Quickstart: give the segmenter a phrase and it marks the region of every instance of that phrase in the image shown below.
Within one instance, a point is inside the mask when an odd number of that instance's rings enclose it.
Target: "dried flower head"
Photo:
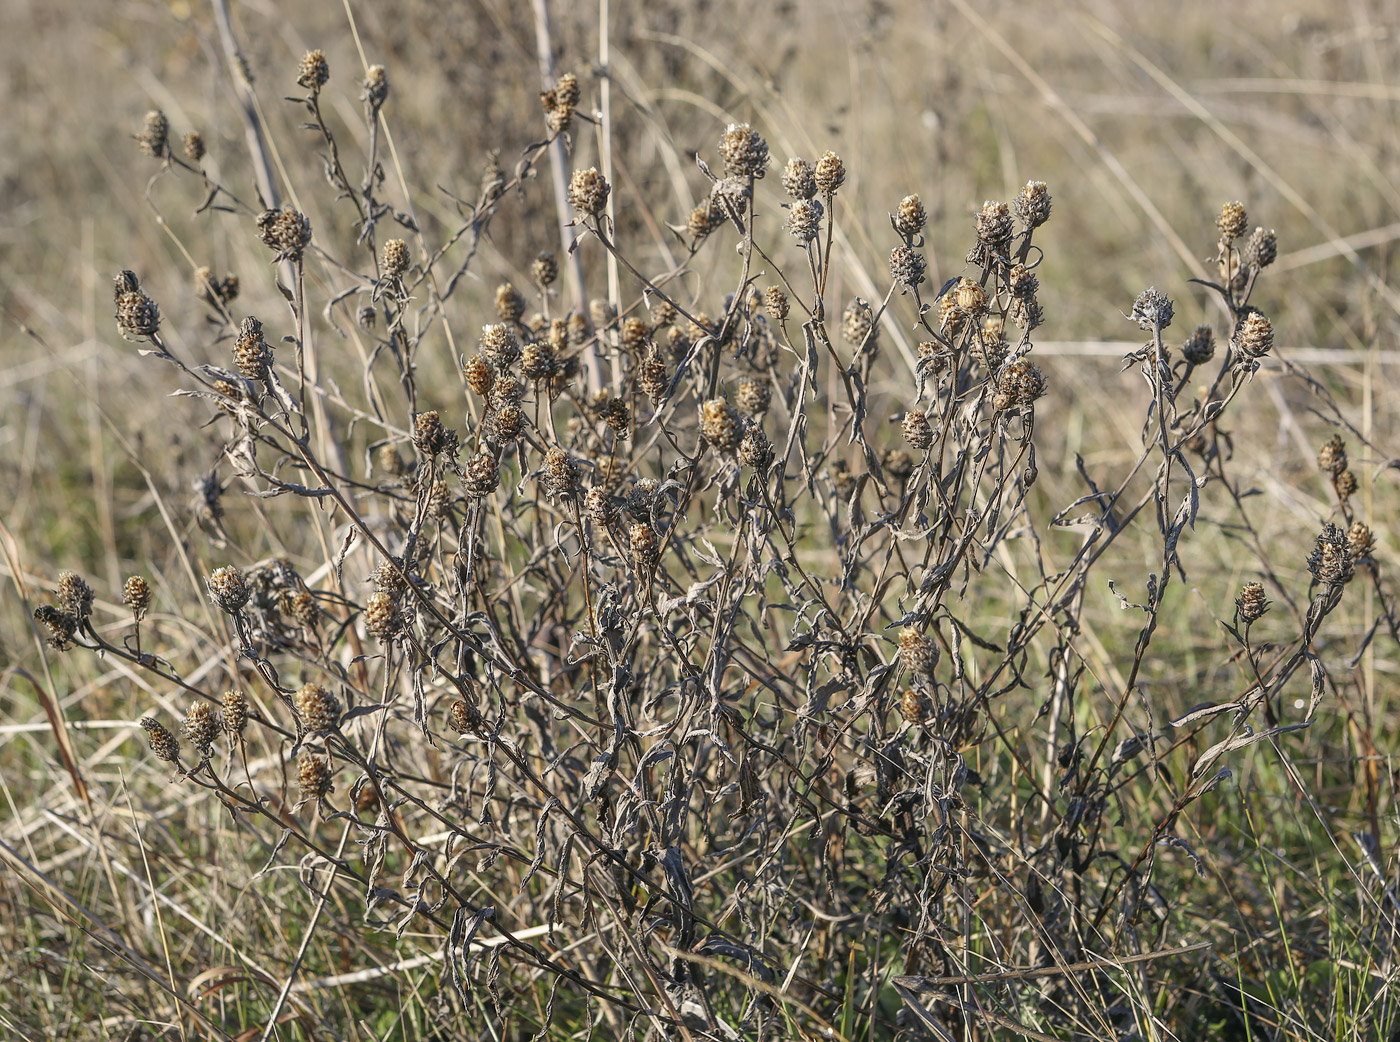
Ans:
[[[1174,307],[1170,298],[1153,287],[1142,292],[1135,300],[1129,317],[1137,322],[1140,329],[1147,331],[1159,331],[1170,326],[1174,313]]]
[[[910,410],[905,416],[901,425],[903,436],[912,447],[922,452],[930,448],[934,440],[934,433],[931,425],[925,413],[920,410]]]
[[[812,167],[806,160],[795,157],[789,159],[784,169],[782,180],[784,190],[788,196],[795,200],[810,199],[818,192]]]
[[[844,184],[846,173],[843,163],[839,155],[832,151],[826,151],[817,161],[815,165],[814,174],[816,185],[819,191],[829,196],[833,194]]]
[[[207,759],[211,754],[213,744],[221,729],[219,719],[208,703],[202,701],[191,704],[187,709],[185,718],[181,726],[181,733],[191,744],[202,758]]]
[[[273,348],[264,340],[263,328],[259,320],[253,316],[247,316],[242,322],[236,339],[233,353],[236,367],[240,375],[251,381],[268,379],[268,371],[274,360]]]
[[[924,281],[927,264],[925,256],[908,245],[901,245],[892,249],[889,260],[889,266],[891,277],[895,282],[911,288],[915,287]]]
[[[576,462],[561,448],[553,447],[546,454],[542,475],[542,482],[546,495],[555,498],[571,496],[577,492],[579,484],[578,468]]]
[[[222,722],[224,730],[229,734],[240,738],[248,722],[249,710],[247,699],[243,691],[232,689],[224,692],[222,699]]]
[[[1345,505],[1355,493],[1358,487],[1358,483],[1354,473],[1349,469],[1336,476],[1333,483],[1340,502]]]
[[[495,370],[483,355],[478,354],[467,360],[463,366],[464,377],[470,389],[479,396],[485,398],[490,392],[495,380]]]
[[[629,434],[631,422],[631,411],[624,398],[614,397],[609,400],[602,412],[603,419],[616,438],[621,439],[626,438]]]
[[[559,271],[557,258],[554,253],[547,251],[541,251],[532,264],[531,272],[533,280],[541,286],[549,286],[557,280]]]
[[[773,450],[770,442],[762,428],[757,422],[751,421],[747,424],[736,452],[739,464],[762,470],[773,460]]]
[[[168,154],[168,143],[169,123],[164,113],[159,110],[150,110],[145,115],[142,130],[136,137],[140,150],[149,157],[161,158]]]
[[[179,741],[171,731],[152,717],[144,717],[139,721],[141,727],[146,731],[150,748],[159,760],[178,764],[180,749]]]
[[[910,688],[905,690],[901,697],[899,705],[901,714],[908,723],[917,726],[926,723],[932,715],[932,705],[930,699],[925,695],[914,689]]]
[[[387,99],[390,87],[385,67],[379,63],[369,67],[363,86],[362,99],[375,110],[381,107]]]
[[[123,602],[131,611],[135,620],[139,622],[145,617],[152,598],[152,592],[148,582],[142,575],[132,575],[126,579],[123,585]]]
[[[976,234],[979,244],[1000,251],[1009,243],[1014,233],[1014,226],[1011,210],[1007,203],[1000,201],[985,201],[975,220]]]
[[[519,323],[526,309],[526,301],[512,283],[506,282],[497,287],[495,294],[495,309],[502,322],[509,323]]]
[[[1244,584],[1236,601],[1236,610],[1241,621],[1248,625],[1258,621],[1269,609],[1270,605],[1265,595],[1264,587],[1258,582],[1249,582]]]
[[[898,640],[900,659],[905,669],[911,674],[917,677],[931,677],[938,660],[938,648],[933,640],[912,626],[906,626],[901,629]]]
[[[1348,469],[1349,462],[1344,440],[1339,434],[1333,434],[1319,449],[1317,457],[1317,464],[1319,469],[1335,478]]]
[[[387,593],[376,592],[371,594],[367,601],[364,616],[366,632],[377,641],[387,644],[397,635],[402,626],[403,618],[396,600]]]
[[[947,298],[961,312],[976,319],[987,310],[989,303],[988,295],[985,289],[978,281],[965,277],[960,278]]]
[[[993,406],[999,410],[1028,407],[1046,392],[1046,379],[1035,363],[1026,358],[1020,358],[1006,364],[997,375],[997,386],[993,399]]]
[[[805,245],[815,239],[819,233],[824,212],[822,203],[814,198],[795,201],[789,209],[787,228],[797,241]]]
[[[319,734],[334,731],[339,725],[341,712],[339,703],[332,694],[319,684],[308,682],[298,689],[293,698],[294,708],[306,731],[312,734]]]
[[[558,366],[558,362],[554,348],[546,341],[534,341],[525,345],[521,354],[521,372],[528,379],[538,381],[548,381],[554,374]]]
[[[329,67],[324,53],[318,48],[307,52],[299,62],[297,83],[304,88],[315,94],[329,81]]]
[[[1277,256],[1277,242],[1275,232],[1271,229],[1267,230],[1261,227],[1256,227],[1247,242],[1245,249],[1245,258],[1248,263],[1259,269],[1266,267],[1273,263]]]
[[[524,427],[525,417],[524,410],[515,402],[503,400],[493,408],[491,415],[490,432],[495,441],[501,445],[520,437]]]
[[[246,605],[251,596],[251,589],[242,572],[236,566],[226,566],[217,569],[206,578],[206,585],[212,602],[221,610],[229,614],[236,614]]]
[[[1039,288],[1038,277],[1026,265],[1017,263],[1007,271],[1006,279],[1008,287],[1013,295],[1019,299],[1034,298]]]
[[[119,332],[127,339],[149,338],[158,332],[160,324],[160,315],[157,303],[141,289],[138,278],[131,271],[123,271],[115,279],[116,288],[114,293],[115,319]]]
[[[458,699],[453,702],[449,710],[449,723],[452,729],[459,734],[476,731],[482,726],[481,713],[473,706],[469,706],[464,700]]]
[[[303,214],[289,207],[264,210],[256,219],[260,240],[275,252],[275,261],[299,261],[312,238],[312,229],[309,219]]]
[[[316,755],[304,749],[299,755],[297,764],[298,782],[303,801],[321,801],[330,793],[334,791],[332,783],[329,762],[326,758]]]
[[[190,132],[185,135],[183,142],[183,152],[187,159],[197,164],[203,159],[206,153],[206,148],[204,140],[201,134],[197,132]]]
[[[393,443],[384,443],[375,448],[373,460],[375,470],[391,478],[403,478],[408,472],[408,464]]]
[[[1230,242],[1244,234],[1247,227],[1247,215],[1244,205],[1240,202],[1236,201],[1223,204],[1216,221],[1216,225],[1224,241]]]
[[[1269,353],[1273,345],[1273,329],[1270,320],[1258,311],[1251,311],[1242,320],[1236,332],[1235,345],[1239,352],[1248,359],[1257,359]]]
[[[397,238],[385,240],[382,250],[381,268],[385,277],[391,280],[400,279],[408,269],[410,264],[409,252],[405,240]]]
[[[589,489],[584,498],[584,512],[596,523],[607,526],[613,524],[618,518],[619,513],[615,499],[605,488],[594,486]]]
[[[1317,582],[1329,586],[1339,586],[1349,581],[1353,576],[1354,564],[1352,553],[1347,537],[1338,526],[1329,522],[1324,526],[1308,559],[1309,570]]]
[[[737,447],[743,434],[742,418],[724,397],[716,397],[703,402],[700,417],[700,429],[704,439],[721,451],[731,451]]]
[[[1189,365],[1198,366],[1209,362],[1215,353],[1215,346],[1213,329],[1210,325],[1202,324],[1197,326],[1195,330],[1184,342],[1182,348],[1182,357]]]
[[[724,217],[723,213],[713,201],[709,200],[693,208],[687,218],[686,229],[692,238],[698,240],[707,236],[723,223]]]
[[[656,533],[650,524],[643,522],[630,525],[629,542],[634,561],[640,569],[648,569],[655,565],[659,559],[660,544]]]
[[[650,332],[646,324],[640,317],[630,316],[622,321],[620,333],[620,343],[630,354],[639,355],[649,340]]]
[[[719,150],[726,174],[733,177],[746,177],[763,178],[769,156],[768,143],[747,123],[739,124],[730,124],[721,137],[719,144]]]
[[[484,450],[476,453],[467,460],[464,469],[464,486],[469,496],[477,498],[484,497],[492,493],[499,485],[499,467],[495,455]]]
[[[842,335],[846,342],[854,347],[874,346],[879,337],[879,329],[875,322],[873,310],[867,302],[858,297],[848,303],[842,314]]]
[[[62,571],[59,576],[57,586],[57,598],[61,610],[77,619],[80,624],[84,623],[91,617],[94,595],[90,586],[83,578],[73,571]]]
[[[568,190],[569,203],[582,215],[596,217],[604,211],[610,191],[609,183],[595,167],[575,171],[571,179]]]
[[[432,456],[454,447],[456,439],[454,432],[445,427],[437,411],[431,410],[419,413],[415,418],[412,439],[417,450],[425,456]]]
[[[481,355],[499,371],[503,373],[520,358],[520,342],[512,326],[504,323],[483,326],[480,342]]]
[[[1051,216],[1051,196],[1044,181],[1029,181],[1020,192],[1014,202],[1015,213],[1027,230],[1032,230],[1044,224]]]
[[[892,223],[897,233],[907,240],[911,240],[920,234],[926,223],[927,215],[919,195],[914,194],[903,197],[892,217]]]
[[[33,617],[42,630],[47,644],[58,651],[67,651],[73,646],[73,639],[78,627],[78,621],[74,616],[49,605],[42,605],[34,610]]]
[[[647,396],[654,406],[659,404],[669,386],[669,378],[665,364],[653,346],[639,365],[637,374],[638,386]]]
[[[895,447],[886,450],[881,459],[881,467],[889,476],[900,482],[907,480],[912,474],[915,466],[914,460],[906,450]]]
[[[1355,561],[1360,561],[1371,557],[1375,549],[1375,542],[1373,532],[1367,524],[1358,520],[1353,522],[1348,529],[1347,536],[1348,547]]]
[[[771,320],[781,323],[789,316],[789,302],[787,296],[779,286],[770,286],[764,293],[764,304],[766,313]]]
[[[654,501],[659,489],[659,482],[650,478],[638,479],[628,491],[625,498],[625,505],[629,514],[634,520],[643,521],[648,521],[652,517]]]
[[[772,388],[770,383],[751,377],[742,377],[739,382],[735,397],[736,405],[741,412],[752,417],[762,416],[768,410],[771,400]]]
[[[370,580],[379,591],[387,593],[397,599],[407,588],[407,583],[403,574],[404,564],[399,558],[395,557],[380,562],[370,576]]]

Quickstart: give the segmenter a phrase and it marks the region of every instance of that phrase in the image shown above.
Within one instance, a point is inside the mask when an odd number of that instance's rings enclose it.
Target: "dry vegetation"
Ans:
[[[1399,1039],[1395,602],[1396,421],[1387,399],[1400,297],[1387,281],[1400,207],[1391,6],[1176,5],[1169,24],[1098,3],[1052,17],[1019,4],[614,5],[605,37],[594,6],[557,4],[548,33],[526,4],[240,7],[136,4],[103,21],[82,5],[5,3],[7,95],[0,442],[5,610],[1,613],[0,1032],[5,1038],[162,1039]]]

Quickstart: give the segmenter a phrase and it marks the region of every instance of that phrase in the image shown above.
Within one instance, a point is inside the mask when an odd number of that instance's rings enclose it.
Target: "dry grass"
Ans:
[[[203,7],[136,6],[105,22],[76,5],[33,10],[8,0],[8,96],[0,406],[1,550],[11,595],[0,618],[2,1033],[13,1038],[725,1038],[1396,1039],[1395,643],[1393,414],[1386,401],[1400,297],[1387,281],[1396,217],[1392,7],[1178,5],[1169,24],[1107,4],[1044,14],[1011,4],[768,9],[614,4],[606,42],[594,8],[552,11],[558,70],[579,73],[579,110],[550,126],[539,105],[538,25],[527,6],[485,3],[446,19],[429,5],[233,11],[264,145],[252,149],[215,21]],[[796,238],[785,161],[842,156],[844,183],[821,182],[814,238]],[[1015,200],[1029,178],[1049,183],[1054,214],[1038,227],[1032,191],[1002,233],[992,199]],[[133,138],[148,107],[167,113],[171,154],[144,155]],[[258,216],[272,193],[310,221],[310,243]],[[890,251],[901,245],[928,266],[916,288],[892,280]],[[1222,235],[1215,222],[1223,199],[1248,200],[1244,236]],[[238,274],[238,295],[194,292],[197,268]],[[218,731],[227,690],[247,699],[247,729]],[[605,171],[609,206],[594,213],[578,171]],[[122,602],[129,574],[150,581],[149,611]],[[1200,322],[1215,327],[1210,359],[1182,346]],[[1276,228],[1279,257],[1261,265],[1255,225]],[[324,47],[331,78],[321,87],[301,55]],[[388,68],[388,101],[361,86],[375,63]],[[1318,449],[1336,434],[1349,457],[1326,471]],[[554,252],[560,276],[538,283],[540,252]],[[203,159],[181,152],[187,130],[204,135]]]

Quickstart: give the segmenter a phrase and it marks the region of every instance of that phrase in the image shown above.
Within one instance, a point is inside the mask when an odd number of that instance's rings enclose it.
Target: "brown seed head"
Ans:
[[[556,255],[548,251],[541,251],[532,264],[532,278],[538,285],[549,286],[557,280],[559,271]]]
[[[912,626],[904,626],[899,635],[899,648],[901,661],[907,671],[916,677],[931,677],[938,660],[938,648],[933,640]]]
[[[985,312],[988,306],[988,296],[985,289],[977,281],[962,276],[949,295],[958,309],[968,315],[976,317]]]
[[[1023,264],[1014,264],[1007,273],[1007,283],[1009,288],[1014,296],[1022,299],[1034,297],[1038,290],[1038,277]]]
[[[1011,210],[1007,203],[999,201],[985,201],[975,220],[976,233],[979,244],[1001,251],[1011,239],[1014,233],[1014,226]]]
[[[329,78],[329,66],[324,54],[319,48],[307,52],[299,63],[297,84],[315,94],[325,85]]]
[[[193,745],[200,756],[207,759],[211,753],[213,744],[221,729],[221,723],[209,704],[201,701],[191,704],[187,709],[186,716],[181,726],[181,734]]]
[[[786,227],[798,242],[805,245],[815,239],[819,233],[824,212],[823,204],[816,198],[796,200],[790,208]]]
[[[1269,603],[1265,595],[1264,587],[1258,582],[1249,582],[1244,584],[1236,601],[1237,613],[1241,621],[1247,625],[1258,621],[1269,609]]]
[[[1035,363],[1026,358],[1019,358],[1005,365],[998,374],[996,391],[993,398],[993,406],[999,410],[1028,407],[1046,392],[1046,379]]]
[[[1042,225],[1048,220],[1051,213],[1051,197],[1045,182],[1029,181],[1019,194],[1014,203],[1015,213],[1027,230],[1032,230]]]
[[[908,195],[901,200],[892,218],[893,224],[897,233],[908,241],[920,234],[926,223],[927,217],[925,209],[918,195]]]
[[[729,125],[719,141],[719,152],[727,175],[733,177],[746,177],[763,178],[770,151],[766,142],[748,123]]]
[[[1261,269],[1273,263],[1277,256],[1277,242],[1275,232],[1271,229],[1267,230],[1261,227],[1256,227],[1250,237],[1245,248],[1245,260],[1255,267]]]
[[[503,373],[511,367],[520,357],[520,345],[519,340],[512,326],[504,323],[483,326],[480,342],[481,355],[494,366],[497,371]]]
[[[905,416],[901,426],[902,432],[907,442],[915,449],[922,452],[930,448],[934,440],[934,434],[926,414],[920,410],[910,410]]]
[[[1021,297],[1015,297],[1012,303],[1011,313],[1013,320],[1017,326],[1028,331],[1036,328],[1043,324],[1043,311],[1041,305],[1035,298]]]
[[[272,209],[263,211],[257,219],[260,240],[275,252],[275,261],[299,261],[312,239],[312,229],[309,219],[303,214],[289,207],[280,210]]]
[[[502,322],[509,323],[518,323],[523,315],[526,307],[526,302],[524,298],[509,281],[498,286],[495,295],[495,309]]]
[[[579,485],[578,465],[563,449],[556,447],[547,451],[544,463],[542,481],[546,495],[555,498],[571,496],[577,492]]]
[[[932,710],[930,699],[911,688],[905,690],[900,700],[900,713],[909,724],[917,726],[925,723],[929,720]]]
[[[1359,520],[1353,522],[1348,529],[1347,536],[1348,546],[1354,560],[1363,560],[1371,557],[1375,548],[1374,536],[1369,526]]]
[[[205,143],[201,135],[197,132],[190,132],[185,135],[183,143],[183,150],[187,159],[197,164],[203,159],[206,153]]]
[[[1209,362],[1215,353],[1215,346],[1213,330],[1210,325],[1202,324],[1197,326],[1195,330],[1184,342],[1182,348],[1182,357],[1189,365],[1196,366]]]
[[[251,590],[241,571],[235,566],[226,566],[217,569],[206,578],[206,585],[212,602],[221,610],[229,614],[235,614],[246,605],[251,596]]]
[[[406,242],[402,239],[394,238],[386,240],[382,248],[382,256],[381,267],[385,277],[391,280],[400,279],[408,269],[410,264],[410,257]]]
[[[159,331],[160,315],[157,303],[141,289],[137,278],[131,271],[124,271],[116,277],[115,306],[115,319],[119,332],[128,339],[138,339],[151,337]]]
[[[381,643],[387,644],[397,635],[402,626],[403,619],[397,603],[388,593],[374,592],[367,600],[364,615],[366,631],[370,636]]]
[[[51,605],[42,605],[33,611],[33,619],[42,628],[47,644],[58,651],[67,651],[72,647],[73,639],[78,627],[78,620],[70,614],[63,612]]]
[[[582,215],[596,217],[604,211],[611,188],[606,180],[596,168],[574,171],[569,185],[568,194],[569,202]]]
[[[525,416],[523,409],[513,401],[502,401],[491,413],[491,433],[496,441],[503,444],[519,437],[523,431]]]
[[[451,448],[455,439],[455,432],[449,431],[442,422],[439,413],[433,409],[419,413],[415,418],[412,438],[414,445],[423,456],[432,456]]]
[[[879,330],[874,321],[873,311],[868,303],[859,298],[854,298],[842,312],[842,334],[847,343],[857,348],[874,345],[879,339]]]
[[[85,622],[91,617],[94,595],[92,589],[84,579],[73,571],[62,571],[59,576],[57,586],[57,597],[61,610],[71,615],[81,623]]]
[[[459,698],[453,702],[449,710],[449,725],[457,734],[462,734],[477,730],[481,725],[481,719],[480,712]]]
[[[341,709],[337,699],[325,688],[318,684],[307,682],[292,696],[297,715],[308,733],[319,734],[333,731],[339,726]]]
[[[1230,242],[1244,234],[1247,227],[1247,215],[1244,205],[1240,202],[1236,201],[1223,204],[1216,221],[1216,225],[1224,241]]]
[[[1349,581],[1353,576],[1354,562],[1347,536],[1335,525],[1329,522],[1318,536],[1314,549],[1308,559],[1309,570],[1318,582],[1328,586],[1339,586]]]
[[[779,286],[770,286],[765,292],[764,298],[765,310],[769,318],[776,322],[782,323],[789,315],[789,302],[786,295]]]
[[[465,476],[464,483],[468,495],[479,498],[489,495],[499,486],[499,467],[494,454],[483,450],[476,453],[467,460],[464,469]]]
[[[768,382],[750,377],[742,377],[739,382],[735,398],[736,405],[741,412],[752,417],[762,416],[768,410],[771,400],[772,387]]]
[[[623,320],[621,327],[620,340],[623,348],[633,355],[640,354],[649,340],[649,331],[645,322],[640,318],[632,316]]]
[[[241,736],[247,724],[249,715],[247,698],[241,690],[232,689],[225,692],[222,697],[222,722],[225,731],[232,735]]]
[[[264,381],[268,379],[268,371],[274,360],[273,348],[265,341],[261,323],[255,316],[248,316],[242,321],[233,352],[236,367],[241,376],[250,381]]]
[[[886,450],[881,459],[881,468],[895,480],[903,482],[912,475],[914,467],[914,460],[907,451],[901,448],[896,447]]]
[[[724,397],[716,397],[703,402],[700,417],[700,430],[705,439],[716,448],[722,451],[731,451],[736,449],[743,434],[742,418]]]
[[[369,67],[363,87],[362,99],[372,107],[376,109],[383,105],[388,96],[390,87],[385,66],[377,64]]]
[[[659,482],[650,478],[640,478],[628,491],[625,498],[625,505],[629,514],[634,520],[643,521],[649,520],[652,516],[654,500],[659,489]]]
[[[659,558],[660,544],[656,533],[649,523],[633,523],[629,530],[630,547],[634,560],[639,568],[647,569],[655,565]]]
[[[374,453],[374,466],[375,470],[389,477],[398,478],[404,477],[408,471],[408,465],[394,444],[386,443],[377,447]]]
[[[473,392],[484,398],[490,393],[495,380],[495,370],[482,355],[478,354],[467,360],[464,366],[464,376],[468,385]]]
[[[669,386],[669,377],[664,363],[653,346],[648,352],[638,368],[638,386],[647,396],[654,406],[659,404]]]
[[[1358,485],[1357,479],[1351,469],[1346,469],[1334,478],[1334,487],[1340,502],[1344,504],[1348,502],[1357,489]]]
[[[379,562],[369,578],[378,591],[387,593],[397,599],[407,588],[407,583],[402,574],[402,568],[403,562],[396,558]]]
[[[1257,359],[1269,353],[1273,345],[1273,330],[1270,320],[1259,311],[1251,311],[1240,324],[1236,333],[1235,344],[1241,354],[1250,359]]]
[[[1174,315],[1174,306],[1169,297],[1152,287],[1142,292],[1136,299],[1129,316],[1138,323],[1140,329],[1147,331],[1160,330],[1168,327]]]
[[[626,401],[620,397],[615,397],[610,400],[603,411],[603,417],[607,425],[616,437],[620,439],[627,437],[630,429],[631,419],[631,411]]]
[[[773,448],[761,426],[756,421],[750,421],[746,426],[737,449],[737,457],[740,464],[760,470],[766,468],[773,458]]]
[[[1348,469],[1348,456],[1343,438],[1337,434],[1333,434],[1319,449],[1317,457],[1317,464],[1320,470],[1329,474],[1335,478]]]
[[[844,184],[846,173],[843,162],[837,154],[831,151],[826,151],[817,161],[815,165],[814,174],[816,185],[819,191],[829,196],[833,194]]]
[[[810,199],[817,193],[817,187],[812,167],[803,159],[794,157],[789,159],[784,170],[782,181],[784,191],[794,200]]]
[[[330,793],[334,791],[331,778],[331,773],[328,760],[303,749],[298,758],[298,782],[303,801],[321,801]]]
[[[891,277],[895,282],[911,288],[915,287],[924,281],[927,264],[925,256],[908,245],[901,245],[892,249],[889,260],[889,266]]]
[[[619,512],[614,498],[605,488],[594,486],[589,489],[584,498],[584,504],[585,512],[592,520],[601,525],[612,525],[618,518]]]
[[[139,621],[145,617],[152,597],[152,592],[148,582],[142,575],[132,575],[126,579],[123,585],[123,603],[131,610],[135,620]]]
[[[178,763],[180,748],[179,741],[171,731],[152,717],[143,717],[139,723],[147,733],[150,749],[158,759],[172,763]]]
[[[521,372],[528,379],[539,381],[547,381],[553,376],[558,364],[554,349],[547,341],[535,341],[524,345],[521,356]]]
[[[157,158],[167,156],[169,147],[168,140],[169,125],[166,116],[159,110],[149,110],[145,116],[142,130],[137,136],[138,147],[146,155]]]

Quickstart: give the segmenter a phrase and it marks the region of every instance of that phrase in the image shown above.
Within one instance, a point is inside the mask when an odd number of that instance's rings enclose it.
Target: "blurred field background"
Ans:
[[[692,156],[709,158],[726,123],[748,120],[767,137],[776,162],[838,150],[851,174],[836,217],[850,243],[839,255],[832,300],[870,294],[861,278],[884,271],[889,213],[911,191],[926,204],[931,284],[961,273],[974,211],[1036,178],[1055,196],[1039,274],[1047,320],[1033,338],[1051,388],[1039,411],[1040,496],[1047,514],[1079,496],[1074,458],[1108,471],[1138,455],[1145,397],[1142,378],[1120,358],[1143,341],[1125,315],[1140,291],[1154,284],[1176,300],[1175,333],[1221,317],[1188,278],[1209,275],[1220,203],[1243,200],[1254,223],[1277,230],[1280,256],[1253,298],[1273,318],[1279,357],[1305,364],[1359,432],[1388,454],[1355,445],[1358,515],[1370,519],[1387,583],[1395,562],[1399,292],[1390,273],[1400,229],[1400,5],[1393,3],[1014,3],[992,2],[612,3],[611,126],[619,231],[641,257],[662,264],[669,235],[709,188]],[[25,609],[43,601],[62,568],[84,573],[113,618],[123,577],[139,569],[191,601],[172,548],[172,528],[199,562],[215,561],[222,534],[200,524],[191,489],[214,462],[196,413],[168,396],[178,381],[115,334],[109,307],[112,274],[130,267],[162,306],[167,337],[185,357],[215,361],[190,284],[197,265],[240,274],[240,312],[280,309],[267,256],[232,216],[192,213],[202,198],[189,178],[148,183],[158,168],[133,142],[147,108],[165,110],[174,136],[202,132],[211,173],[251,199],[253,176],[211,11],[199,2],[97,4],[0,0],[0,83],[0,514],[8,574],[0,601],[0,837],[68,894],[91,900],[148,959],[192,977],[176,937],[163,952],[122,793],[134,777],[152,800],[173,799],[131,722],[160,697],[119,667],[42,647]],[[1200,887],[1200,938],[1214,943],[1206,976],[1229,986],[1180,1005],[1180,1038],[1217,1029],[1226,1038],[1400,1037],[1358,1033],[1376,981],[1394,981],[1393,936],[1380,940],[1348,910],[1396,896],[1396,646],[1383,632],[1352,663],[1355,695],[1328,700],[1286,769],[1261,745],[1242,758],[1215,811],[1192,822],[1209,872],[1180,871],[1180,885]],[[437,244],[458,225],[451,196],[474,197],[492,150],[505,168],[540,132],[535,24],[528,4],[351,3],[322,3],[237,3],[233,19],[284,175],[319,235],[339,238],[314,138],[300,130],[293,69],[306,49],[324,48],[332,70],[325,111],[349,150],[364,146],[358,87],[366,61],[389,69],[387,194]],[[1313,392],[1269,362],[1231,428],[1238,481],[1257,490],[1254,534],[1203,527],[1182,545],[1186,581],[1163,619],[1162,656],[1142,682],[1162,720],[1208,698],[1238,584],[1257,575],[1259,547],[1302,588],[1313,537],[1337,505],[1314,454],[1330,431]],[[0,873],[0,1030],[8,1037],[165,1038],[106,992],[108,953],[60,917],[47,915],[9,858]],[[464,328],[488,320],[497,281],[528,285],[529,262],[558,243],[552,186],[544,175],[501,211],[454,307]],[[79,762],[108,810],[113,846],[137,873],[129,906],[111,898],[93,844],[78,835],[72,793],[34,684],[59,693]],[[211,882],[218,807],[166,804],[157,823],[180,901]],[[588,110],[600,96],[598,11],[592,3],[552,7],[558,69],[578,72]],[[338,1014],[347,1038],[435,1039],[428,1016],[386,1017],[385,1007],[427,1003],[417,995]],[[1099,586],[1084,610],[1106,663],[1130,649],[1139,623]],[[1352,648],[1383,613],[1371,590],[1357,590],[1331,622]],[[1126,541],[1103,574],[1140,587],[1154,557]],[[896,414],[908,373],[891,364],[874,407]],[[451,344],[420,356],[424,385],[456,368]],[[1273,1019],[1221,1012],[1222,994],[1246,995],[1279,1014]],[[239,506],[225,520],[234,543],[256,538],[257,516]],[[595,163],[600,143],[588,126],[574,132],[574,166]],[[726,248],[696,257],[697,286],[733,262]],[[585,248],[589,297],[607,291],[601,252]],[[328,358],[330,377],[354,379],[360,360]],[[257,912],[277,916],[301,898],[280,895]],[[1302,772],[1314,803],[1300,797],[1290,771]]]

